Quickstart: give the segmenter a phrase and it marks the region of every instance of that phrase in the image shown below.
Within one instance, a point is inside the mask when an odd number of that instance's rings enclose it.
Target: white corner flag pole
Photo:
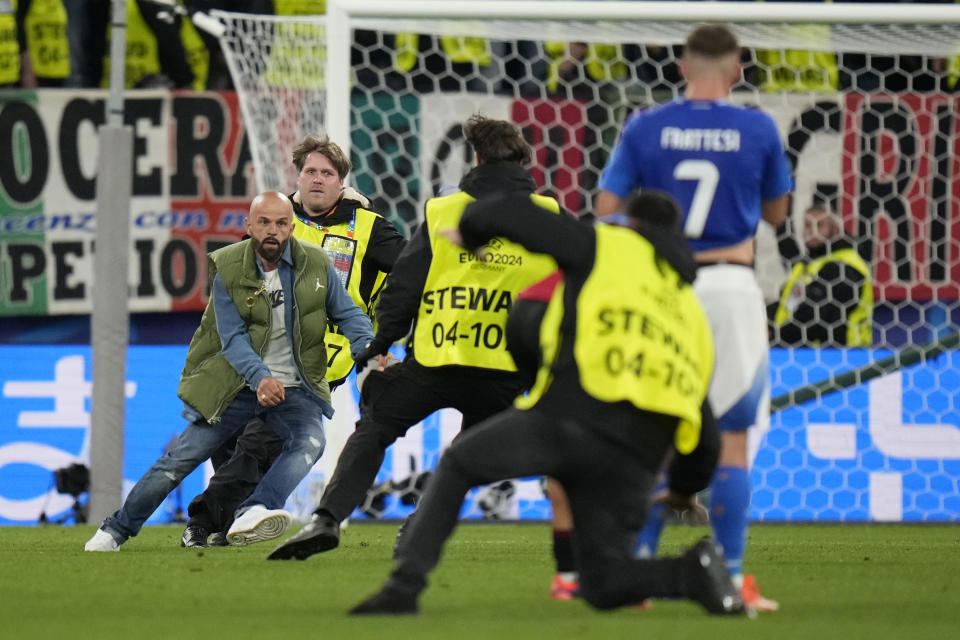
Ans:
[[[106,124],[99,129],[99,154],[96,193],[96,225],[91,325],[93,361],[92,406],[90,429],[90,458],[91,480],[88,518],[91,523],[98,523],[118,509],[122,502],[126,359],[129,333],[128,294],[129,231],[132,181],[132,128],[123,125],[126,45],[126,0],[112,0],[110,67],[110,86]]]

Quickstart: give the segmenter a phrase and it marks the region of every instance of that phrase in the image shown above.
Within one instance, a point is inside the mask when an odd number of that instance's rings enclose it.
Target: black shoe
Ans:
[[[188,524],[184,530],[180,542],[181,546],[186,548],[193,547],[205,548],[209,546],[207,540],[209,534],[206,528],[202,526],[193,524]]]
[[[417,615],[419,611],[416,595],[388,587],[384,587],[381,591],[365,600],[351,609],[348,614],[354,616],[377,615]]]
[[[208,545],[211,547],[224,547],[229,546],[229,542],[226,537],[226,534],[222,532],[218,532],[211,534],[208,540]]]
[[[722,615],[742,615],[746,611],[739,591],[733,584],[721,550],[710,538],[703,538],[684,554],[683,558],[692,564],[692,581],[690,598],[698,602],[711,614]]]
[[[323,515],[314,514],[311,520],[296,534],[277,547],[268,557],[269,560],[305,559],[312,555],[334,549],[339,545],[340,530],[340,523],[324,513]]]

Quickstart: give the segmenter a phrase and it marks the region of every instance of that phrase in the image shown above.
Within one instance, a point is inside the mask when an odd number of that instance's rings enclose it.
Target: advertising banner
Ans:
[[[759,101],[780,126],[797,183],[792,213],[797,219],[814,200],[826,201],[837,211],[872,266],[878,301],[954,301],[960,292],[960,236],[960,142],[957,97],[940,94],[886,96],[855,94],[797,96],[734,94],[734,100]],[[134,130],[133,198],[130,225],[129,295],[131,312],[202,309],[206,300],[206,252],[238,240],[244,231],[243,218],[255,190],[250,150],[234,92],[135,92],[125,100],[125,120]],[[90,313],[99,125],[106,121],[104,91],[0,91],[0,316]],[[629,109],[622,105],[586,106],[578,101],[513,99],[508,97],[444,93],[354,99],[353,158],[356,169],[351,180],[407,232],[420,221],[424,201],[444,186],[454,186],[473,163],[462,134],[462,124],[473,112],[517,122],[534,148],[533,175],[542,190],[557,197],[565,208],[578,213],[589,207],[604,153]],[[774,300],[785,275],[770,229],[762,226],[757,263],[764,294]],[[277,156],[287,158],[297,140],[286,135]]]
[[[38,523],[42,513],[50,520],[71,516],[75,497],[56,492],[53,473],[74,463],[89,464],[92,353],[88,347],[36,347],[0,346],[0,525]],[[126,392],[127,397],[123,491],[127,492],[187,424],[181,415],[183,407],[175,392],[186,354],[186,346],[132,346],[128,352]],[[388,451],[377,482],[402,485],[434,468],[441,452],[460,430],[460,413],[444,409],[414,427]],[[336,460],[358,417],[355,376],[352,372],[348,381],[333,393],[335,417],[325,423],[327,442],[322,458],[289,498],[287,508],[301,519],[308,519],[336,465]],[[547,504],[539,488],[538,479],[512,483],[505,500],[495,491],[471,492],[462,514],[466,517],[482,517],[486,512],[504,518],[543,514]],[[208,462],[184,480],[147,522],[169,522],[185,511],[190,500],[202,491],[213,470]],[[388,486],[369,513],[377,517],[404,518],[413,508],[401,500],[413,496]],[[477,501],[499,499],[485,511]]]
[[[753,486],[751,519],[766,521],[960,521],[960,411],[956,393],[960,386],[960,352],[952,351],[932,360],[773,415],[769,431],[760,436],[751,475]],[[56,492],[52,473],[75,462],[89,462],[91,352],[85,347],[1,347],[0,351],[0,524],[36,524],[43,512],[50,518],[68,516],[75,498]],[[185,425],[176,391],[186,347],[133,347],[128,350],[124,488],[127,492]],[[459,431],[460,415],[445,409],[416,426],[389,449],[376,483],[385,485],[366,513],[377,517],[402,518],[413,510],[404,500],[416,494],[402,489],[435,466],[441,453]],[[287,508],[304,519],[313,509],[358,416],[354,376],[334,393],[335,417],[326,424],[328,446],[317,465],[289,499]],[[817,358],[808,350],[771,350],[774,395],[884,357],[889,352],[861,350],[821,350]],[[542,494],[538,477],[471,491],[461,513],[465,518],[542,519],[549,517],[549,504]],[[212,470],[207,465],[188,477],[149,521],[168,522],[200,491]],[[355,517],[368,517],[358,509]]]
[[[125,99],[125,123],[134,129],[132,204],[130,222],[129,299],[132,312],[202,309],[206,299],[206,252],[238,240],[244,232],[243,220],[253,193],[252,166],[234,93],[182,93],[139,91]],[[99,148],[97,128],[105,123],[106,93],[97,91],[42,91],[34,92],[0,92],[0,254],[0,316],[90,313],[96,209],[95,192]]]

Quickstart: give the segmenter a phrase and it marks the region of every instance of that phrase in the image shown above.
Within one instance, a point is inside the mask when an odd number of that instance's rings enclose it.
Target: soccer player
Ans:
[[[747,428],[768,418],[768,348],[764,301],[753,271],[755,235],[760,218],[776,226],[786,219],[793,181],[773,118],[757,109],[728,103],[730,89],[741,78],[740,47],[735,35],[724,25],[703,25],[690,32],[679,67],[687,83],[681,99],[634,114],[625,125],[602,175],[596,208],[599,217],[620,212],[625,198],[636,189],[662,189],[677,198],[684,212],[683,228],[700,266],[694,288],[707,313],[715,337],[717,370],[708,394],[722,433],[721,461],[711,484],[711,524],[724,551],[733,580],[742,586],[745,603],[756,610],[776,610],[777,602],[761,597],[751,577],[743,578],[742,569],[750,494]],[[664,508],[653,509],[638,542],[641,552],[654,554],[662,526]]]

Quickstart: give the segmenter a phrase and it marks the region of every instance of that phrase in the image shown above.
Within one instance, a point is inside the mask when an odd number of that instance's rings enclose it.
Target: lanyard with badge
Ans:
[[[346,289],[349,281],[354,257],[356,253],[357,242],[354,238],[356,221],[356,213],[355,211],[347,227],[346,236],[331,234],[330,229],[311,220],[297,217],[299,221],[326,234],[322,240],[321,247],[326,250],[331,265],[334,269],[342,285]]]

